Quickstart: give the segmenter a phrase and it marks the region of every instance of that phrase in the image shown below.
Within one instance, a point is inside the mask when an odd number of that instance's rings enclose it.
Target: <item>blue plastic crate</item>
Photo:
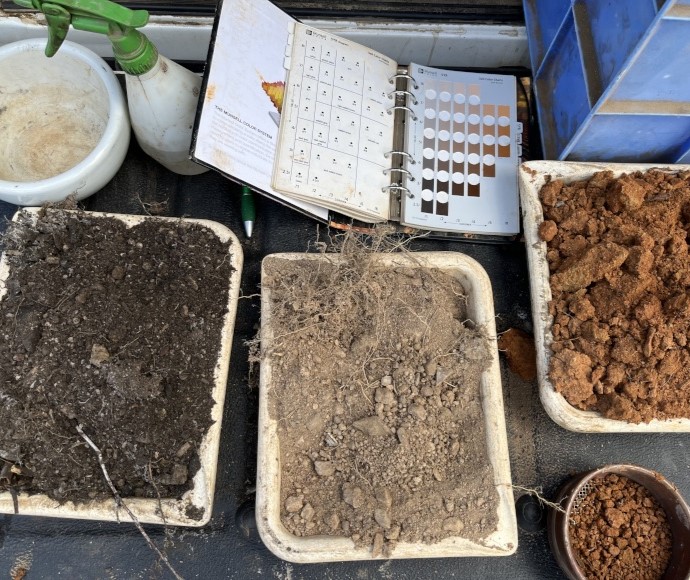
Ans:
[[[524,0],[525,15],[544,155],[548,159],[588,161],[671,162],[686,163],[690,161],[690,75],[686,72],[690,58],[690,0]]]

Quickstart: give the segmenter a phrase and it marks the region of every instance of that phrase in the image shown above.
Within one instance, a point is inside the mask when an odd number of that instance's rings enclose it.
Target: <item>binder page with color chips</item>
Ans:
[[[406,147],[413,161],[406,164],[412,183],[407,187],[416,193],[403,199],[401,222],[429,229],[469,228],[482,233],[511,233],[519,230],[516,168],[519,156],[520,131],[516,121],[515,78],[510,76],[448,71],[411,64],[410,68],[412,79],[408,88],[414,97],[408,104],[418,121],[407,122]]]

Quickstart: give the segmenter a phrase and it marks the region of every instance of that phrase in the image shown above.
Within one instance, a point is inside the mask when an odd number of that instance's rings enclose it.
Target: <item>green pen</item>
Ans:
[[[253,230],[254,221],[256,216],[254,200],[254,196],[249,186],[242,186],[241,201],[241,214],[247,238],[251,238]]]

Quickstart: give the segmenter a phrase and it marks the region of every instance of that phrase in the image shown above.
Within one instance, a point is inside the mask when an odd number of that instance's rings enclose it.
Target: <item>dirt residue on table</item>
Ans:
[[[496,530],[498,498],[489,458],[480,395],[480,377],[491,361],[488,339],[467,318],[465,291],[457,280],[438,270],[411,268],[380,268],[363,255],[345,256],[341,267],[327,262],[275,260],[267,266],[268,278],[262,290],[271,292],[273,341],[263,347],[272,367],[270,413],[278,422],[281,458],[281,518],[288,531],[299,536],[325,535],[350,537],[358,546],[371,546],[372,556],[389,553],[397,541],[432,543],[451,536],[480,540]]]
[[[10,269],[0,307],[0,487],[44,494],[61,501],[110,496],[95,454],[75,429],[78,423],[103,453],[104,463],[121,496],[178,497],[192,486],[192,478],[198,469],[200,442],[211,424],[212,388],[227,300],[230,273],[229,246],[207,228],[178,222],[147,221],[130,229],[117,219],[97,219],[85,213],[50,212],[33,225],[26,221],[11,224],[4,239]]]
[[[572,509],[569,530],[570,541],[579,567],[588,580],[661,580],[672,555],[672,532],[664,510],[646,488],[624,476],[610,474],[603,477],[592,479],[584,496]]]
[[[611,172],[598,172],[591,179],[566,185],[558,179],[546,184],[540,192],[545,221],[539,227],[541,238],[548,241],[547,257],[551,274],[552,300],[548,308],[554,317],[552,355],[549,376],[555,388],[576,408],[598,411],[609,418],[638,423],[658,419],[690,417],[690,352],[687,347],[690,324],[690,262],[688,255],[688,233],[690,226],[690,172],[670,174],[653,170],[614,178]]]

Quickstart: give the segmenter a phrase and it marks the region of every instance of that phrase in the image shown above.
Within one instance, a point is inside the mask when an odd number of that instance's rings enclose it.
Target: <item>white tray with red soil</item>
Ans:
[[[690,264],[688,256],[688,225],[690,221],[690,166],[532,161],[522,165],[519,172],[524,231],[528,260],[541,402],[552,419],[567,429],[580,432],[690,432],[690,349],[687,342],[690,329]]]
[[[262,265],[262,309],[258,465],[256,510],[259,533],[271,551],[285,560],[301,563],[382,558],[406,558],[510,555],[518,548],[490,280],[478,262],[454,252],[364,252],[360,249],[331,254],[278,254],[265,258]]]
[[[54,517],[130,521],[131,515],[113,499],[120,496],[139,522],[201,527],[211,518],[224,400],[243,258],[239,242],[230,229],[211,221],[73,211],[28,209],[17,213],[6,230],[0,273],[0,512]]]

